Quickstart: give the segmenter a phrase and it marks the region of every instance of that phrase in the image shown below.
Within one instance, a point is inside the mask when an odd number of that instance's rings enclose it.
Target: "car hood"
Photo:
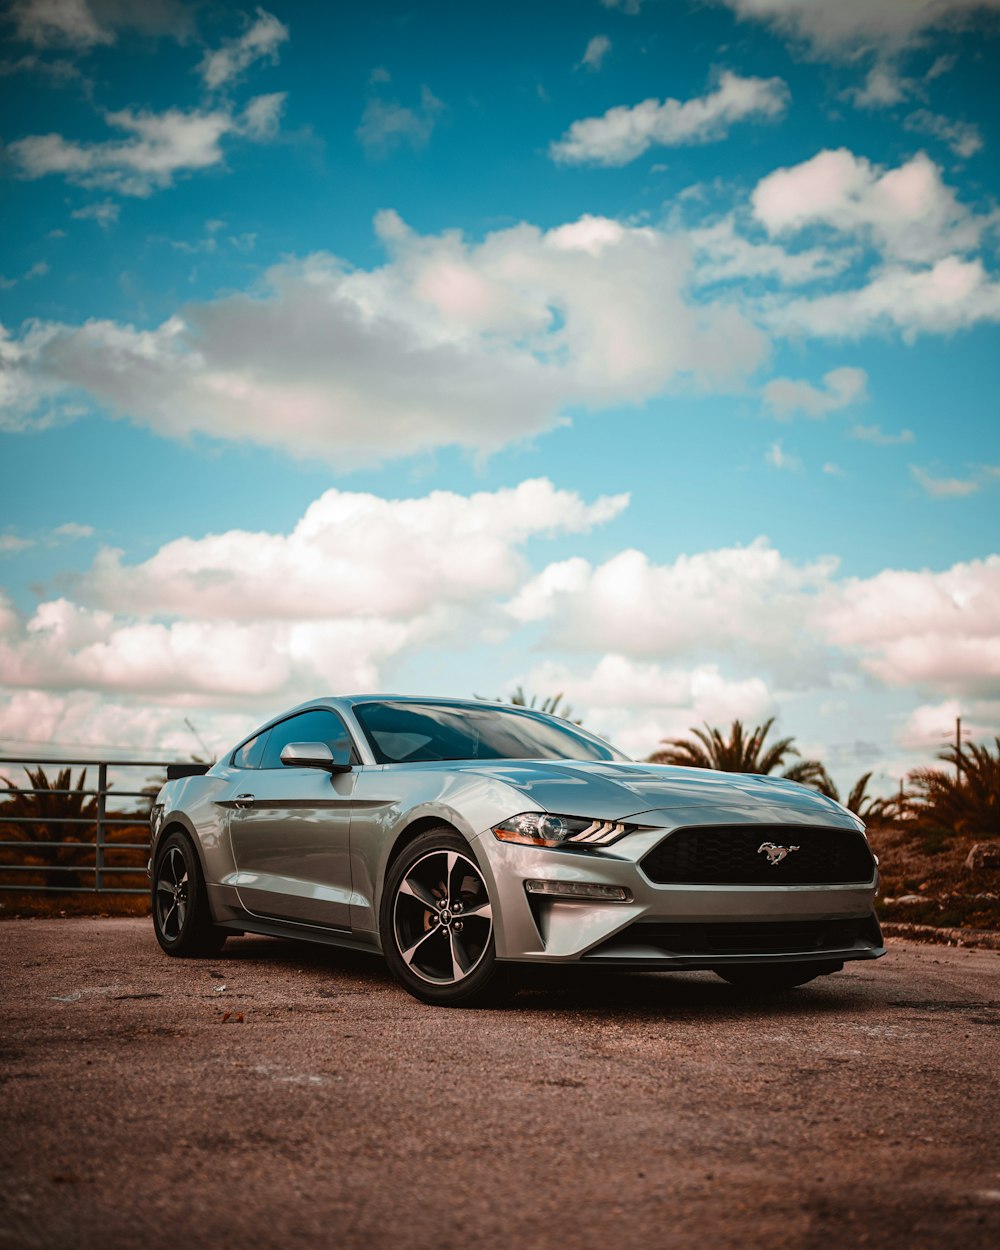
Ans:
[[[693,809],[717,809],[717,820],[801,820],[805,823],[856,823],[839,804],[802,785],[779,778],[637,763],[555,761],[502,761],[462,766],[461,771],[500,780],[522,792],[527,800],[526,809],[539,809],[559,814],[605,820],[621,820],[661,811],[668,817]]]

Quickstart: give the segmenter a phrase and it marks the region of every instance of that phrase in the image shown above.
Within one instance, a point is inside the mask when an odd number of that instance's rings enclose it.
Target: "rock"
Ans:
[[[971,871],[981,871],[1000,870],[1000,842],[984,842],[974,844],[970,850],[964,864],[965,869]]]

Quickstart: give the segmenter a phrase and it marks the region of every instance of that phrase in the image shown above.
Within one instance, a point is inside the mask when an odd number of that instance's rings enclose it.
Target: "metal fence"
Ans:
[[[149,811],[157,784],[177,761],[57,758],[42,759],[5,756],[0,761],[0,809],[0,891],[17,892],[146,894],[145,873],[149,849]],[[135,772],[155,770],[160,776],[145,777],[146,789],[119,789],[120,780],[135,786]],[[124,811],[121,801],[143,800]],[[72,769],[82,769],[74,787]]]

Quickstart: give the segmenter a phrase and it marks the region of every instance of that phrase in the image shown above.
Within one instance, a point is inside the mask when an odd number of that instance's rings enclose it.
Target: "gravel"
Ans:
[[[892,942],[889,956],[767,1000],[743,997],[709,974],[541,974],[503,1011],[459,1011],[423,1007],[394,985],[378,958],[258,937],[234,939],[211,961],[172,961],[158,950],[148,921],[132,919],[5,920],[0,927],[0,1247],[76,1248],[241,1247],[431,1248],[748,1247],[990,1247],[1000,1246],[1000,952]]]

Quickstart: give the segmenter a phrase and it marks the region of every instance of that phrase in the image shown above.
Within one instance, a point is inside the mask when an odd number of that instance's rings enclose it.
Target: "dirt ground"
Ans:
[[[766,1001],[743,998],[709,974],[602,974],[583,979],[547,975],[501,1011],[449,1011],[421,1006],[393,984],[377,958],[276,940],[240,937],[210,962],[170,961],[156,947],[148,921],[133,919],[35,919],[0,924],[0,1246],[57,1248],[310,1247],[472,1250],[476,1247],[796,1247],[991,1248],[1000,1244],[1000,952],[892,943],[889,956]]]

